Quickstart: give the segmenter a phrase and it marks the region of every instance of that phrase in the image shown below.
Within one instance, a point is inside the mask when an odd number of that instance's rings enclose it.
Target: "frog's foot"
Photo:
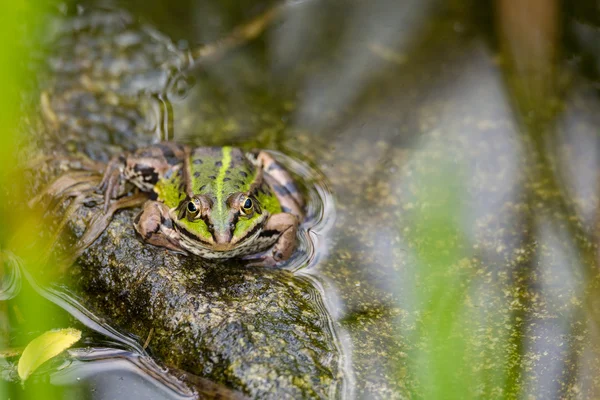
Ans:
[[[268,153],[264,151],[259,151],[249,154],[249,159],[254,161],[263,171],[265,180],[275,193],[282,207],[284,213],[289,213],[295,215],[299,221],[303,221],[304,211],[303,213],[304,200],[300,191],[288,171]]]
[[[121,155],[114,156],[107,165],[102,180],[99,185],[99,190],[104,193],[104,211],[106,214],[110,206],[110,200],[118,197],[123,181],[123,173],[125,168],[127,156],[126,154],[119,154]]]
[[[149,243],[156,246],[164,247],[177,252],[187,253],[180,245],[179,238],[179,233],[174,229],[172,221],[169,215],[169,210],[167,206],[162,203],[155,201],[147,201],[144,205],[141,213],[134,219],[134,226],[136,230],[141,236],[145,242]]]
[[[124,197],[112,203],[106,213],[99,212],[93,215],[84,233],[78,241],[73,251],[64,259],[63,259],[61,264],[67,266],[71,265],[106,229],[111,221],[114,214],[121,209],[136,207],[141,205],[148,199],[148,195],[144,193],[138,193],[133,195]]]
[[[55,201],[60,202],[60,200],[72,197],[77,197],[83,194],[91,194],[94,190],[100,178],[94,173],[86,171],[78,171],[63,175],[56,179],[28,202],[28,207],[33,207],[45,197],[48,196]]]
[[[105,163],[93,160],[84,155],[78,155],[76,156],[65,156],[62,160],[68,169],[74,170],[87,171],[94,172],[98,174],[102,174],[106,166]]]
[[[296,246],[297,241],[296,234],[298,227],[298,220],[295,215],[288,213],[279,213],[270,217],[260,235],[263,236],[275,235],[279,234],[279,238],[271,250],[257,258],[249,257],[245,259],[253,261],[248,266],[274,266],[281,262],[290,258]]]
[[[52,162],[58,162],[59,167],[65,170],[88,171],[102,174],[107,164],[92,160],[88,157],[82,154],[74,155],[64,155],[46,154],[44,155],[40,155],[25,162],[25,168],[31,170],[36,170],[43,167],[43,166]]]

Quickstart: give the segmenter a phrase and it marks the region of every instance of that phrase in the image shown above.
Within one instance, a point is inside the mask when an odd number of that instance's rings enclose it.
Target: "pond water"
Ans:
[[[52,303],[63,309],[48,327],[77,326],[85,330],[83,346],[72,350],[29,387],[49,382],[63,398],[192,398],[194,394],[177,368],[255,397],[358,398],[595,398],[600,392],[596,377],[599,369],[597,240],[599,122],[596,69],[598,21],[582,14],[586,1],[562,9],[550,2],[526,24],[508,10],[502,1],[484,5],[471,1],[378,1],[198,2],[96,1],[50,6],[39,53],[33,53],[37,75],[32,104],[45,123],[35,147],[45,153],[83,154],[104,163],[114,154],[165,139],[193,144],[268,149],[300,179],[308,198],[308,217],[300,234],[301,248],[282,270],[242,269],[238,266],[212,266],[148,248],[136,240],[130,223],[138,211],[119,212],[110,228],[63,278],[41,287],[25,271],[20,304]],[[229,33],[252,20],[260,34],[243,39]],[[30,339],[33,332],[21,332],[17,326],[10,334]],[[70,230],[81,236],[83,223],[74,222]],[[7,390],[17,398],[21,390],[16,383]],[[16,271],[6,286],[15,290]]]

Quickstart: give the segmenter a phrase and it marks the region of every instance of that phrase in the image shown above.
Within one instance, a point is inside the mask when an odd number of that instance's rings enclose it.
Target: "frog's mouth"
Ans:
[[[208,231],[210,235],[203,236],[199,236],[193,232],[187,229],[185,225],[178,223],[175,224],[175,228],[180,234],[181,245],[189,250],[199,247],[214,252],[227,252],[243,246],[243,245],[256,239],[261,234],[263,227],[263,223],[267,216],[266,215],[262,218],[257,218],[249,228],[250,230],[243,236],[236,236],[234,230],[226,231],[219,233],[209,229]]]

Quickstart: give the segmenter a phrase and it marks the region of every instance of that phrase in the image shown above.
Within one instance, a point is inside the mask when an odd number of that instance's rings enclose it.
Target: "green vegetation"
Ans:
[[[17,146],[25,140],[22,124],[27,106],[27,94],[31,95],[31,82],[35,82],[35,77],[30,75],[30,55],[25,43],[29,43],[43,27],[42,9],[45,3],[39,0],[3,2],[0,20],[0,37],[4,43],[0,56],[0,75],[2,79],[2,95],[0,99],[0,191],[0,250],[10,252],[24,262],[30,272],[36,275],[44,266],[45,245],[37,240],[41,218],[38,212],[27,208],[25,180],[22,171],[18,167],[26,162],[26,155],[17,151]],[[3,369],[8,368],[12,376],[16,375],[14,357],[35,335],[47,330],[64,326],[64,315],[57,314],[57,308],[34,292],[24,281],[21,290],[15,297],[7,295],[8,299],[0,302],[0,350],[10,350],[1,364]],[[28,383],[22,388],[16,384],[0,381],[0,398],[23,399],[52,399],[59,395],[60,390],[39,382]],[[16,267],[6,262],[8,257],[1,257],[0,274],[4,288],[12,275],[10,269]]]

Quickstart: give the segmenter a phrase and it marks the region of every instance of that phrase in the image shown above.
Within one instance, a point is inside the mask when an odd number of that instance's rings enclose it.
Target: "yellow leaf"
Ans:
[[[70,347],[81,338],[81,331],[70,328],[69,329],[53,330],[44,333],[30,342],[24,350],[18,364],[18,375],[23,382],[40,366],[45,362],[59,354]]]

